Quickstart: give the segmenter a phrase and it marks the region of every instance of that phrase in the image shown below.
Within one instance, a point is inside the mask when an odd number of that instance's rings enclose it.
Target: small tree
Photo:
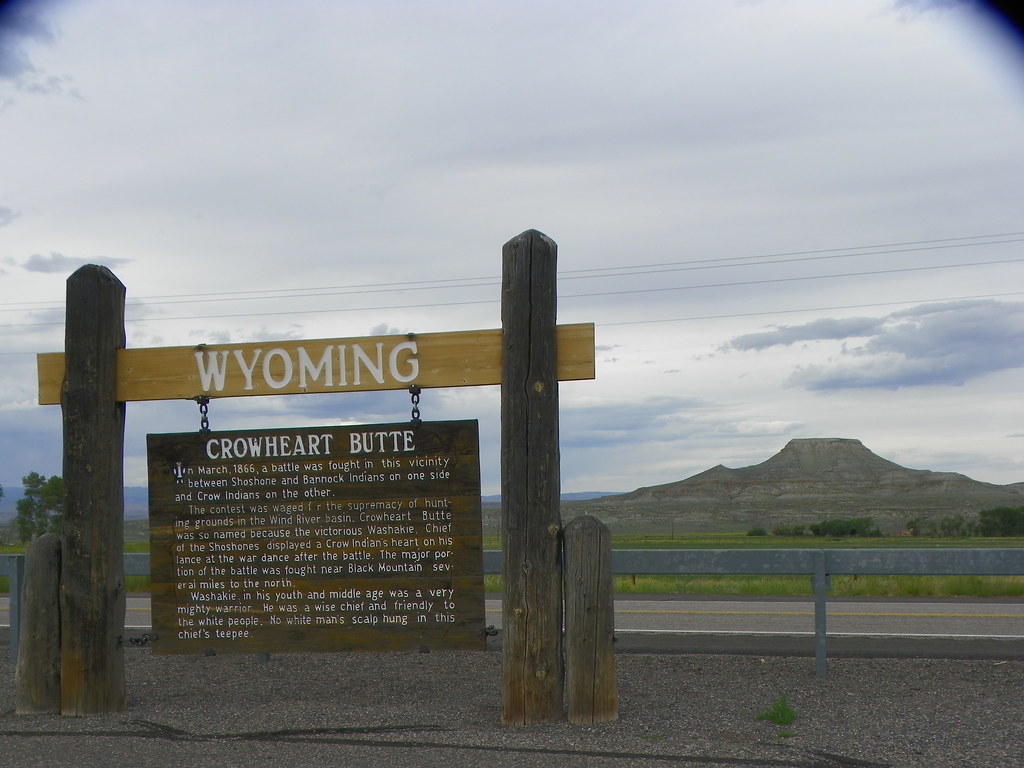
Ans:
[[[1007,536],[1024,536],[1024,508],[1014,508],[1000,507],[995,509],[985,510],[979,513],[979,528],[981,535],[994,537]]]
[[[24,489],[23,498],[17,501],[16,508],[15,526],[20,541],[25,542],[43,533],[60,531],[62,525],[63,499],[63,482],[61,477],[55,475],[48,478],[35,472],[31,472],[22,479]]]
[[[943,518],[939,525],[942,535],[948,537],[959,537],[965,535],[965,521],[963,515],[958,513],[952,516]]]
[[[828,519],[810,526],[811,533],[816,536],[840,537],[847,536],[862,536],[881,537],[881,532],[877,527],[873,527],[873,519],[869,517],[862,517],[851,520],[844,518]]]

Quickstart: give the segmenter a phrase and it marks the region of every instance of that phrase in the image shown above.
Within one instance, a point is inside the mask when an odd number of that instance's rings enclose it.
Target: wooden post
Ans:
[[[67,716],[123,712],[126,702],[123,653],[118,642],[124,627],[125,598],[123,572],[123,454],[125,405],[116,401],[116,351],[125,347],[124,314],[125,286],[106,268],[88,264],[75,272],[67,280],[65,371],[61,392],[64,431],[63,481],[65,490],[61,579],[61,712]]]
[[[509,241],[503,248],[502,315],[501,466],[503,568],[503,723],[514,725],[550,722],[563,717],[564,665],[562,655],[562,617],[560,551],[560,480],[555,328],[556,310],[556,244],[540,232],[530,230]]]
[[[614,650],[614,601],[612,577],[612,549],[609,528],[596,518],[586,515],[573,520],[564,528],[566,664],[569,721],[575,724],[587,724],[607,722],[617,719],[617,691]]]
[[[10,622],[9,649],[9,657],[12,662],[17,662],[19,647],[19,640],[17,628],[20,627],[20,615],[24,580],[25,564],[23,555],[7,555],[8,569],[9,614]]]
[[[61,711],[60,666],[60,628],[59,593],[61,550],[61,540],[59,534],[47,533],[33,540],[26,553],[25,582],[19,632],[19,654],[16,667],[16,713],[20,715],[33,714],[56,714]]]

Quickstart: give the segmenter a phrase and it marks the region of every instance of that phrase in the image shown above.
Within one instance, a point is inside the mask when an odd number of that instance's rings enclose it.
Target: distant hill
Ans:
[[[1024,483],[997,485],[980,482],[958,473],[908,469],[874,454],[858,440],[839,438],[792,439],[781,451],[760,464],[734,469],[719,465],[684,480],[640,489],[625,494],[571,505],[569,517],[588,512],[621,529],[740,530],[756,525],[768,528],[780,524],[806,524],[832,517],[871,517],[887,531],[899,530],[910,517],[937,519],[959,513],[966,514],[998,506],[1024,506]]]
[[[760,464],[732,469],[720,464],[687,479],[616,494],[589,492],[562,494],[562,517],[565,522],[585,512],[599,517],[615,531],[666,533],[670,532],[743,531],[756,525],[769,530],[778,524],[809,524],[832,517],[872,517],[885,533],[901,531],[908,519],[919,517],[936,521],[958,513],[966,515],[999,506],[1024,507],[1024,483],[1001,485],[980,482],[958,473],[908,469],[875,454],[858,440],[842,438],[793,439],[779,452]],[[125,520],[145,520],[148,515],[148,490],[144,487],[125,488]],[[483,496],[483,520],[485,533],[497,533],[500,527],[500,495]],[[9,495],[0,501],[0,521],[14,516],[15,495],[7,488]]]
[[[605,492],[576,492],[572,493],[564,493],[560,495],[561,502],[590,500],[598,498],[615,496],[620,494]],[[482,502],[486,504],[500,504],[501,500],[501,494],[487,495],[481,497]]]
[[[127,486],[124,490],[125,512],[125,519],[129,520],[144,519],[148,517],[148,488],[144,486]],[[21,496],[20,486],[15,493],[0,499],[0,524],[12,518],[16,515],[15,503]],[[561,495],[562,502],[581,501],[605,497],[611,497],[615,495],[607,492],[575,492]],[[482,503],[489,506],[500,505],[501,495],[488,495],[482,497]]]
[[[125,509],[125,519],[148,518],[148,489],[144,487],[125,487],[124,491]],[[0,524],[14,518],[16,514],[16,503],[22,496],[22,487],[4,487],[5,496],[0,500]]]

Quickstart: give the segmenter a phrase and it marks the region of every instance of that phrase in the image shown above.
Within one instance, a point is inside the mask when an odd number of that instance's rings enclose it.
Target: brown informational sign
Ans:
[[[484,627],[478,431],[477,421],[459,421],[175,434],[148,435],[153,629],[157,653],[245,652],[251,653],[440,648],[484,649]]]

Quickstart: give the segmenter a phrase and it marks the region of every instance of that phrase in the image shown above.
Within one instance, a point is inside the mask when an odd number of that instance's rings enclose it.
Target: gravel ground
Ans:
[[[833,659],[827,678],[817,679],[807,658],[707,655],[620,654],[618,660],[620,720],[587,728],[566,723],[510,728],[501,725],[501,653],[279,654],[262,666],[254,656],[159,656],[146,648],[125,650],[130,704],[123,714],[78,718],[14,715],[14,669],[3,646],[0,676],[9,681],[0,691],[0,766],[158,767],[295,765],[376,767],[537,766],[616,768],[640,765],[818,767],[876,766],[1002,768],[1024,767],[1024,660]],[[791,725],[778,726],[756,717],[784,693],[797,718]]]

